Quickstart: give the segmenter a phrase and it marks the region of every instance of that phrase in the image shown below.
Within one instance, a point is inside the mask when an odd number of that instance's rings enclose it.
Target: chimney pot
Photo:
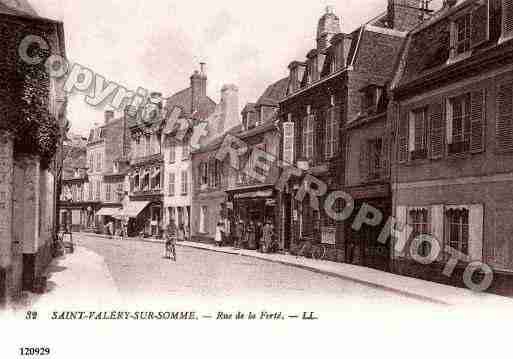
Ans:
[[[105,111],[104,117],[105,121],[105,124],[108,124],[114,117],[114,111],[110,110],[106,110],[108,111]]]

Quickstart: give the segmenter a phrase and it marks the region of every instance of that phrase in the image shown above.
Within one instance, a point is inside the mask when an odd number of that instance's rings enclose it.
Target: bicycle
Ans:
[[[311,258],[317,260],[322,260],[326,258],[327,251],[325,247],[321,244],[322,245],[315,245],[312,238],[308,238],[306,239],[302,239],[303,244],[301,245],[299,249],[296,253],[296,258],[303,256],[304,257]]]

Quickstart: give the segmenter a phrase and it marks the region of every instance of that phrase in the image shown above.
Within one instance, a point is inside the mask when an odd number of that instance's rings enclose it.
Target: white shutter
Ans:
[[[452,136],[453,134],[452,109],[451,103],[449,99],[447,99],[446,102],[446,136],[447,144],[452,144],[453,140]]]
[[[472,261],[482,261],[483,257],[483,236],[484,214],[484,209],[482,204],[476,204],[470,206],[469,230],[469,255]]]
[[[409,114],[409,142],[408,140],[409,146],[409,152],[413,152],[415,149],[415,117],[412,111]]]
[[[295,145],[294,140],[295,129],[294,122],[291,121],[283,123],[283,133],[284,131],[283,140],[283,160],[286,164],[290,164],[290,165],[294,163],[294,151]]]
[[[405,243],[406,245],[408,239],[411,234],[411,229],[406,228],[407,220],[407,207],[403,206],[396,206],[396,219],[398,224],[405,226],[403,231],[399,233],[399,238],[396,240],[400,243]],[[404,257],[407,250],[407,245],[403,248],[402,252],[395,252],[395,243],[392,243],[392,248],[393,248],[392,252],[395,257]]]
[[[437,260],[442,260],[444,251],[444,205],[436,205],[431,207],[431,233],[438,241],[440,245],[440,253]]]

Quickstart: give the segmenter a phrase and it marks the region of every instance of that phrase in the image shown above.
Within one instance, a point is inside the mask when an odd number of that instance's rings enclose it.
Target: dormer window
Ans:
[[[383,92],[383,88],[379,86],[375,85],[370,85],[360,90],[361,94],[361,112],[363,115],[367,115],[376,113],[379,109],[378,108],[382,99]]]
[[[454,48],[456,55],[460,55],[465,53],[469,51],[471,47],[470,48],[471,40],[471,17],[469,13],[462,16],[455,21],[455,27],[454,32],[455,30],[454,41]]]

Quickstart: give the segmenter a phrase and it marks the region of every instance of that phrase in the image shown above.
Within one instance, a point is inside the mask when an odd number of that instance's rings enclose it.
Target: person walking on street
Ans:
[[[170,223],[164,231],[165,247],[165,258],[170,259],[172,254],[172,258],[176,263],[176,238],[173,227]]]
[[[177,233],[177,241],[184,241],[185,234],[184,227],[183,223],[182,222],[179,226]]]
[[[222,245],[223,239],[223,235],[224,227],[223,222],[219,221],[217,224],[216,228],[215,237],[215,242],[217,247],[221,247]]]
[[[263,253],[269,253],[272,240],[273,230],[272,226],[269,221],[267,221],[263,229],[263,247],[262,249]]]
[[[238,220],[240,221],[236,224],[235,237],[235,248],[240,250],[242,242],[244,234],[244,223],[242,220]]]

